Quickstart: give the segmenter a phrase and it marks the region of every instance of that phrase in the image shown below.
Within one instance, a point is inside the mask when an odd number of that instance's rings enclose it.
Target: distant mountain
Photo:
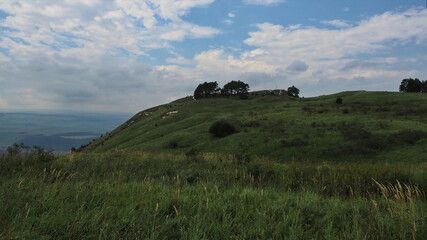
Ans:
[[[97,137],[88,138],[74,139],[66,138],[59,136],[36,135],[36,136],[27,137],[27,138],[21,140],[20,143],[23,143],[28,146],[37,146],[43,148],[43,149],[58,152],[68,152],[73,147],[77,148],[81,146],[82,145],[88,144],[91,140],[95,139]]]
[[[124,121],[129,118],[129,115],[107,114],[69,113],[65,114],[19,113],[0,113],[0,153],[5,151],[7,147],[15,143],[24,143],[28,145],[34,145],[61,152],[67,151],[73,146],[78,147],[83,144],[87,144],[92,139],[112,130]]]
[[[397,161],[419,162],[427,160],[427,94],[419,94],[384,92],[367,92],[363,91],[347,92],[310,98],[294,98],[283,94],[279,91],[261,91],[250,93],[248,100],[231,97],[208,98],[197,100],[185,98],[140,112],[111,132],[93,142],[84,151],[104,152],[113,149],[124,149],[157,152],[187,152],[192,149],[205,152],[259,156],[263,156],[280,161],[300,160],[321,161]],[[219,120],[225,120],[236,128],[238,132],[222,138],[218,138],[209,133],[210,127]],[[342,99],[342,103],[337,102],[338,97]]]

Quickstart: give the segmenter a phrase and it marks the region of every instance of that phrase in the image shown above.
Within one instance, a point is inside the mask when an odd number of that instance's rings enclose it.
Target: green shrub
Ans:
[[[232,134],[236,132],[236,130],[234,126],[228,122],[224,120],[223,120],[215,122],[209,129],[209,132],[215,136],[216,137],[221,138]]]

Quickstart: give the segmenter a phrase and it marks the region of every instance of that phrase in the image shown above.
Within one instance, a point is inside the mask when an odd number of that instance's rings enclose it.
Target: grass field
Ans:
[[[319,239],[423,239],[427,234],[427,205],[425,193],[427,189],[427,165],[423,163],[326,163],[300,162],[274,163],[267,159],[217,154],[174,154],[168,153],[156,154],[118,150],[104,153],[74,153],[59,157],[53,157],[49,155],[13,156],[0,156],[0,239],[7,239]]]
[[[264,91],[251,94],[248,100],[233,98],[219,98],[196,101],[186,98],[141,112],[110,133],[94,141],[81,152],[58,156],[40,150],[0,156],[0,239],[286,239],[329,240],[426,239],[427,231],[427,94],[408,94],[377,92],[348,92],[314,98],[296,99]],[[238,132],[223,138],[215,138],[209,132],[210,125],[219,120],[226,120],[235,126]],[[337,97],[343,98],[343,104],[336,104]]]
[[[172,103],[149,109],[139,113],[115,130],[86,147],[84,151],[102,152],[117,148],[122,149],[164,152],[184,153],[193,148],[199,151],[227,154],[243,154],[268,157],[277,161],[291,160],[314,161],[318,162],[327,161],[351,161],[355,162],[366,161],[376,162],[380,161],[395,162],[425,162],[427,158],[427,94],[408,94],[384,92],[346,92],[313,98],[297,99],[286,96],[272,95],[267,91],[252,93],[247,101],[236,98],[224,98],[204,99],[195,101],[190,98],[185,98]],[[212,137],[207,130],[217,120],[227,120],[237,128],[238,133],[222,138]],[[343,98],[343,104],[335,104],[337,96]]]

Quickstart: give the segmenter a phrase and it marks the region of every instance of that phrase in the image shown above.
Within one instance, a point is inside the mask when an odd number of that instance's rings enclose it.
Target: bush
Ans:
[[[209,129],[209,132],[215,136],[221,138],[232,134],[236,132],[236,131],[235,127],[231,124],[224,120],[223,120],[215,122]]]
[[[340,97],[339,96],[336,100],[336,104],[343,104],[343,99]]]

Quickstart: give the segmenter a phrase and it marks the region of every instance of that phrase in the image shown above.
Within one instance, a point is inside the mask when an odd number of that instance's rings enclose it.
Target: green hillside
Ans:
[[[140,150],[154,152],[188,152],[191,148],[198,151],[268,157],[277,161],[301,160],[316,161],[398,161],[419,162],[427,160],[427,94],[353,91],[311,98],[293,98],[276,92],[261,91],[250,93],[248,100],[230,97],[195,100],[189,97],[140,112],[112,132],[90,144],[83,151],[103,152],[114,149]],[[226,120],[235,126],[238,132],[223,138],[217,138],[211,135],[208,130],[213,123],[219,120]],[[342,104],[335,103],[338,96],[344,100]]]
[[[329,240],[424,239],[427,234],[427,94],[409,94],[378,92],[348,92],[313,98],[298,99],[265,91],[253,93],[246,101],[236,98],[220,98],[196,100],[187,98],[140,112],[112,132],[94,141],[79,153],[74,152],[64,155],[58,155],[35,148],[31,151],[24,146],[0,156],[0,239],[302,239]],[[218,120],[225,120],[233,124],[239,132],[222,138],[216,138],[209,133],[209,127]],[[335,103],[339,96],[344,100],[342,104]]]

